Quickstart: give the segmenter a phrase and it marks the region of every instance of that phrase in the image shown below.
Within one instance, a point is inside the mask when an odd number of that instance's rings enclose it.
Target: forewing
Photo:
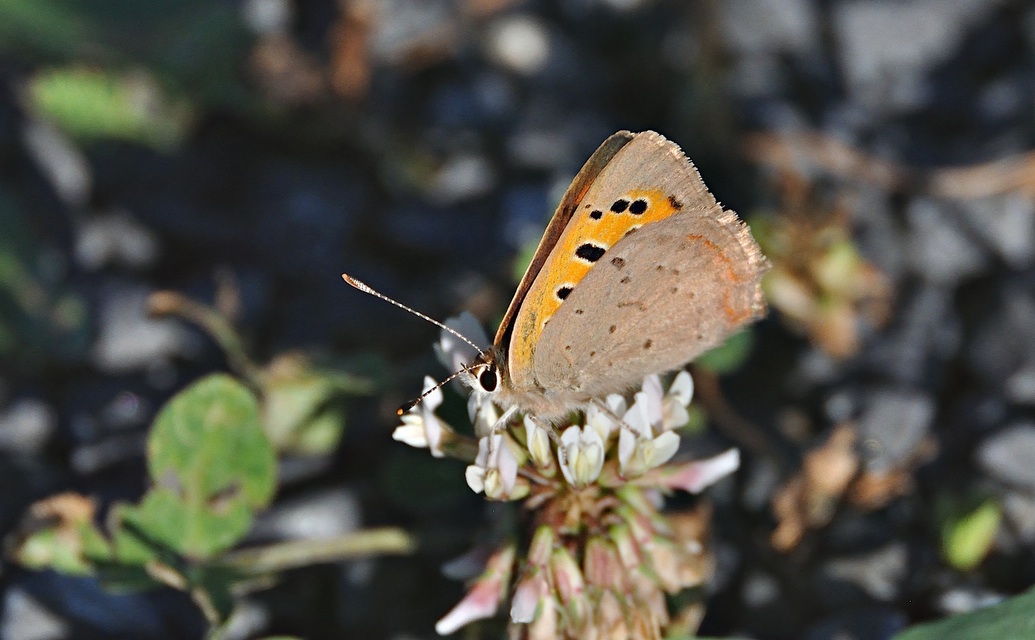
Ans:
[[[494,339],[494,345],[502,346],[510,329],[515,316],[533,282],[539,274],[576,210],[601,171],[623,147],[633,139],[634,134],[627,131],[619,131],[603,142],[587,161],[568,187],[546,229],[528,267],[520,282]]]

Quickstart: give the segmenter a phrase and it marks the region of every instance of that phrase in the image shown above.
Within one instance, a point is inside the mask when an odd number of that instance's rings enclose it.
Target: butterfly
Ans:
[[[639,385],[645,376],[675,370],[724,340],[742,326],[766,314],[760,282],[769,265],[745,224],[731,211],[724,210],[707,189],[693,164],[677,145],[657,133],[620,131],[606,139],[587,161],[565,193],[542,238],[495,335],[493,345],[466,368],[474,388],[500,406],[511,407],[551,423],[592,402]],[[346,275],[351,285],[378,294]]]

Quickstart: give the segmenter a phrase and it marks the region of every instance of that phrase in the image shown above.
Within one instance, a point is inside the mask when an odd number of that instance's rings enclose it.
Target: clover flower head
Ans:
[[[666,387],[660,376],[648,375],[631,399],[616,393],[578,408],[561,428],[510,407],[499,407],[476,388],[467,402],[473,437],[457,433],[434,415],[444,398],[441,390],[434,391],[404,417],[393,437],[413,446],[428,448],[434,456],[451,455],[468,460],[465,476],[470,488],[492,500],[523,502],[531,538],[521,545],[521,530],[489,556],[484,570],[461,601],[435,627],[440,634],[452,633],[469,622],[502,612],[509,594],[510,636],[530,640],[592,638],[663,637],[673,619],[666,596],[702,583],[708,562],[699,527],[679,526],[681,515],[662,513],[663,497],[674,490],[696,493],[737,469],[740,455],[734,449],[705,460],[672,462],[680,446],[678,431],[689,419],[688,406],[693,396],[693,382],[688,372],[679,372]],[[451,371],[461,370],[477,356],[475,349],[445,331],[435,351]],[[488,341],[470,315],[446,323],[481,344]]]

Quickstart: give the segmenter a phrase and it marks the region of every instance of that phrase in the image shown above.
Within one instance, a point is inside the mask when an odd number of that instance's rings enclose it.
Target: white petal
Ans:
[[[423,426],[423,420],[418,424],[404,424],[398,427],[393,431],[392,438],[397,441],[399,441],[416,448],[427,448],[428,444]]]
[[[619,436],[618,451],[620,466],[623,474],[637,445],[637,437],[628,429],[622,429]]]
[[[499,445],[500,449],[497,459],[497,469],[499,470],[500,480],[504,493],[508,495],[514,488],[518,470],[518,462],[508,443],[501,438]]]
[[[667,431],[656,437],[652,442],[652,453],[646,460],[648,468],[653,468],[661,465],[669,461],[679,448],[680,440],[679,436],[675,433],[671,431]]]
[[[651,402],[643,392],[637,392],[634,397],[634,404],[628,409],[623,417],[623,422],[636,433],[643,437],[652,437],[651,423],[647,405]]]
[[[484,468],[476,465],[469,465],[465,471],[465,478],[470,488],[476,493],[482,493],[485,487],[484,483],[486,470]]]
[[[659,376],[655,374],[650,374],[644,378],[641,388],[644,393],[660,402],[660,400],[663,396],[663,392]]]
[[[684,407],[688,406],[693,397],[694,389],[693,380],[688,371],[682,370],[674,379],[668,390],[668,396],[678,399]]]
[[[425,376],[424,383],[423,392],[427,392],[434,387],[436,389],[430,392],[427,396],[423,398],[421,402],[418,406],[423,410],[428,412],[432,412],[443,403],[444,397],[441,387],[436,388],[437,382],[429,376]]]
[[[689,422],[689,413],[685,405],[675,398],[667,397],[663,405],[663,418],[661,424],[661,428],[666,431],[681,428]]]
[[[627,408],[626,401],[622,395],[616,394],[609,394],[606,399],[606,404],[611,410],[614,415],[620,416],[624,414]]]

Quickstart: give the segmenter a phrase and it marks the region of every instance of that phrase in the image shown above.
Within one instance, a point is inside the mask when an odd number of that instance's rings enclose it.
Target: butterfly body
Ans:
[[[759,284],[769,265],[745,225],[731,211],[724,211],[708,191],[697,172],[678,146],[653,132],[633,133],[622,131],[608,138],[587,162],[568,189],[552,219],[496,335],[493,346],[472,369],[476,388],[492,395],[498,404],[515,407],[551,422],[595,399],[639,385],[645,375],[677,369],[766,311]]]

